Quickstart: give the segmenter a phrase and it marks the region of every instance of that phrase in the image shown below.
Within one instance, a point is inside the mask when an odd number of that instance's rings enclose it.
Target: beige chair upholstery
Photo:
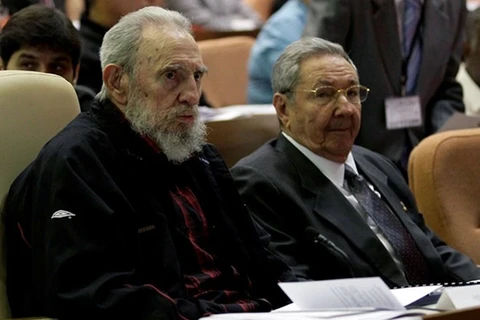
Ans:
[[[480,128],[473,129],[455,130],[435,134],[423,140],[412,152],[409,161],[409,184],[415,196],[419,209],[423,214],[427,225],[437,233],[446,243],[471,257],[476,263],[480,264],[480,173]]]
[[[212,107],[220,107],[247,103],[247,89],[248,75],[247,66],[251,48],[256,40],[251,37],[240,36],[238,37],[230,37],[199,41],[198,43],[204,64],[210,69],[202,82],[203,91],[208,101]]]
[[[58,132],[80,112],[78,99],[72,85],[64,79],[58,76],[44,73],[23,71],[0,71],[0,209],[1,211],[4,199],[12,182],[16,177],[36,156],[43,145]],[[5,254],[3,246],[3,224],[0,229],[0,319],[4,319],[9,317],[8,303],[5,291]]]
[[[216,146],[226,163],[228,167],[231,167],[240,159],[248,155],[270,139],[277,137],[280,131],[279,124],[276,114],[263,114],[259,115],[253,115],[246,117],[223,121],[207,122],[208,132],[207,140]]]

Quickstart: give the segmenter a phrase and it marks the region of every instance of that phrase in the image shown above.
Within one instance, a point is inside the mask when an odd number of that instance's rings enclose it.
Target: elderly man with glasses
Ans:
[[[392,162],[380,154],[354,145],[361,123],[361,103],[367,99],[369,89],[360,84],[356,67],[340,45],[318,38],[303,38],[287,47],[274,65],[272,77],[274,93],[273,102],[280,122],[281,132],[276,140],[271,141],[234,165],[232,172],[244,201],[255,217],[271,236],[270,248],[286,261],[299,279],[314,280],[338,278],[380,276],[390,287],[437,282],[462,281],[480,279],[480,273],[471,259],[449,247],[426,226],[416,207],[414,198],[401,174]]]

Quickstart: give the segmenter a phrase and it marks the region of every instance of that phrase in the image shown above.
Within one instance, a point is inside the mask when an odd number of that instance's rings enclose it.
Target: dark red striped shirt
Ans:
[[[220,258],[216,256],[212,244],[213,240],[210,235],[208,222],[203,210],[196,196],[189,187],[177,187],[171,194],[177,210],[180,212],[185,224],[185,240],[184,245],[189,246],[193,254],[189,255],[184,255],[183,264],[185,284],[188,296],[203,299],[214,301],[222,306],[226,312],[237,312],[264,311],[266,301],[250,298],[247,292],[251,285],[249,280],[242,277],[234,266],[223,263]]]

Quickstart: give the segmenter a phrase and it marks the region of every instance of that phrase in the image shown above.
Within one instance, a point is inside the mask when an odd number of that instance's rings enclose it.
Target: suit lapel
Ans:
[[[406,211],[408,210],[390,186],[388,177],[381,171],[364,158],[354,153],[355,161],[361,173],[374,187],[376,191],[380,192],[383,199],[389,206],[395,215],[399,218],[401,222],[412,236],[417,245],[419,250],[425,258],[431,269],[432,274],[436,274],[440,270],[434,265],[441,265],[443,264],[430,240],[418,226],[411,220]]]
[[[388,76],[388,79],[393,92],[400,94],[401,63],[402,59],[399,36],[397,31],[398,27],[395,4],[393,0],[371,0],[372,8],[372,21],[377,41],[379,54],[381,57],[385,71]],[[396,32],[392,33],[386,32],[386,30],[393,30]]]
[[[407,220],[409,221],[405,214],[404,205],[393,191],[388,184],[388,177],[381,171],[376,167],[362,157],[358,155],[354,154],[355,160],[360,172],[374,187],[376,191],[377,191],[382,195],[382,199],[389,205],[392,210],[400,219],[404,225],[408,225]]]
[[[303,188],[309,191],[310,197],[305,197],[304,202],[312,204],[314,209],[312,213],[322,220],[326,220],[330,224],[332,224],[359,254],[364,259],[385,278],[393,281],[394,285],[406,285],[389,253],[364,220],[336,186],[309,160],[280,133],[277,144],[277,149],[285,154],[289,160],[296,168]]]

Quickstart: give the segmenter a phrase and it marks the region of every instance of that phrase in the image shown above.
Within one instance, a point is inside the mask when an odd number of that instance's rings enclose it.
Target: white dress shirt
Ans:
[[[456,79],[462,86],[463,90],[463,99],[465,106],[465,111],[467,115],[475,115],[480,116],[480,88],[469,75],[465,68],[465,65],[462,63],[457,74]]]
[[[404,276],[405,277],[403,265],[396,252],[389,241],[377,225],[359,203],[349,190],[347,186],[344,186],[344,178],[345,164],[349,165],[357,175],[358,171],[352,154],[350,151],[345,163],[340,163],[331,161],[316,154],[304,146],[300,144],[287,134],[282,132],[285,138],[290,142],[324,174],[340,191],[366,222],[370,228],[386,248],[389,253]],[[375,190],[373,186],[365,179],[372,190],[381,198],[381,194]]]

